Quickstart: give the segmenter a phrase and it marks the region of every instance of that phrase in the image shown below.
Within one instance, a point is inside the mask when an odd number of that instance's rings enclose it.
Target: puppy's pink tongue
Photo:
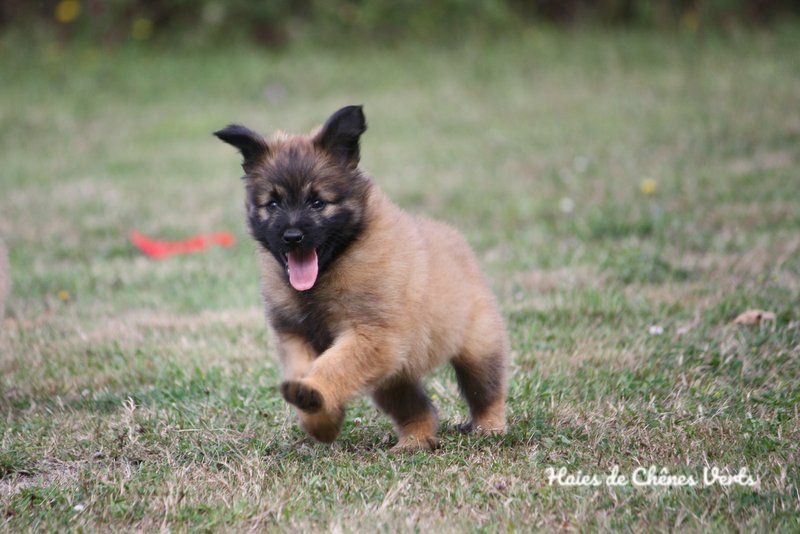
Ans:
[[[304,291],[312,288],[315,283],[318,273],[318,260],[316,252],[314,249],[305,252],[297,251],[292,251],[287,254],[288,260],[290,285],[295,289],[299,291]]]

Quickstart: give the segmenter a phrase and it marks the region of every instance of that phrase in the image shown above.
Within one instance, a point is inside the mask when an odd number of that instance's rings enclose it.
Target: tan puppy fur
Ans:
[[[230,126],[216,135],[239,148],[245,157],[248,221],[259,248],[263,294],[269,318],[277,337],[284,378],[280,389],[285,399],[297,407],[301,426],[318,441],[333,442],[341,428],[346,405],[357,395],[370,393],[376,405],[393,419],[399,435],[398,449],[434,448],[436,444],[437,414],[422,386],[421,378],[445,363],[451,362],[472,417],[463,429],[484,432],[504,432],[506,424],[505,405],[509,346],[505,328],[495,299],[468,244],[453,227],[407,213],[391,202],[357,167],[359,137],[366,127],[361,107],[352,106],[336,112],[320,131],[310,136],[278,136],[269,141],[242,127]],[[307,258],[313,249],[320,266],[310,290],[296,290],[300,269],[290,258]],[[287,228],[299,228],[303,235],[294,249],[285,244]]]

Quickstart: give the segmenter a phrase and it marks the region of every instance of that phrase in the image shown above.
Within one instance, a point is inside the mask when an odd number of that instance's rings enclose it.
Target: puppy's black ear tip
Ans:
[[[350,116],[354,116],[364,119],[364,107],[362,103],[358,105],[352,105],[346,106],[337,111],[334,115]]]
[[[341,111],[343,116],[349,116],[352,124],[361,130],[361,133],[366,130],[367,126],[366,119],[362,104],[357,105],[353,105],[345,107]]]
[[[367,127],[362,105],[350,105],[340,109],[331,115],[315,138],[315,144],[333,155],[338,159],[353,167],[357,165],[359,160],[359,139]]]
[[[244,126],[237,124],[230,124],[224,128],[212,133],[219,139],[239,149],[244,158],[244,163],[247,167],[254,162],[261,156],[268,151],[267,143],[262,136]]]
[[[254,132],[243,126],[238,124],[230,124],[225,127],[212,133],[212,134],[220,139],[225,141],[235,136],[253,136]]]

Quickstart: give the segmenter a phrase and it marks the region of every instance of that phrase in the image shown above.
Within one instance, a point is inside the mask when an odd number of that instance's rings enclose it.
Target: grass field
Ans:
[[[361,51],[235,49],[205,52],[122,49],[117,51],[0,48],[0,231],[10,247],[14,286],[0,340],[0,523],[7,530],[70,528],[97,530],[318,528],[441,531],[463,529],[796,530],[800,528],[800,89],[800,27],[786,27],[772,34],[739,34],[724,39],[592,32],[563,34],[535,31],[514,39],[431,50],[420,47]],[[465,232],[493,283],[511,332],[513,352],[509,434],[495,438],[463,437],[454,428],[466,416],[451,370],[443,369],[426,382],[442,417],[442,447],[435,453],[393,457],[391,424],[364,399],[350,406],[343,433],[333,446],[315,445],[299,429],[278,391],[279,377],[260,302],[254,249],[244,228],[238,155],[210,133],[235,120],[262,131],[305,131],[349,103],[363,103],[371,127],[363,139],[363,165],[401,206],[449,221]],[[756,487],[569,487],[548,483],[548,467],[605,476],[616,464],[624,474],[651,465],[698,477],[705,466],[748,470],[759,479]],[[236,247],[156,262],[140,257],[126,240],[132,228],[166,239],[226,229],[239,237]],[[777,318],[758,326],[732,326],[733,317],[750,307],[773,311]]]

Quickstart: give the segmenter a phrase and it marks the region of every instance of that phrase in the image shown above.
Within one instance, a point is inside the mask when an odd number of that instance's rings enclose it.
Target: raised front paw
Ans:
[[[344,412],[340,411],[331,413],[320,411],[312,414],[301,411],[299,414],[301,427],[311,436],[318,441],[325,443],[332,443],[340,433],[344,418]]]
[[[281,384],[281,394],[287,402],[297,407],[300,420],[301,427],[315,439],[325,443],[331,443],[338,435],[341,429],[344,418],[344,407],[331,402],[330,398],[326,399],[318,388],[302,380],[287,380]]]
[[[321,410],[324,402],[321,394],[318,390],[299,381],[290,380],[282,383],[280,388],[282,396],[287,402],[308,413],[315,413]]]

